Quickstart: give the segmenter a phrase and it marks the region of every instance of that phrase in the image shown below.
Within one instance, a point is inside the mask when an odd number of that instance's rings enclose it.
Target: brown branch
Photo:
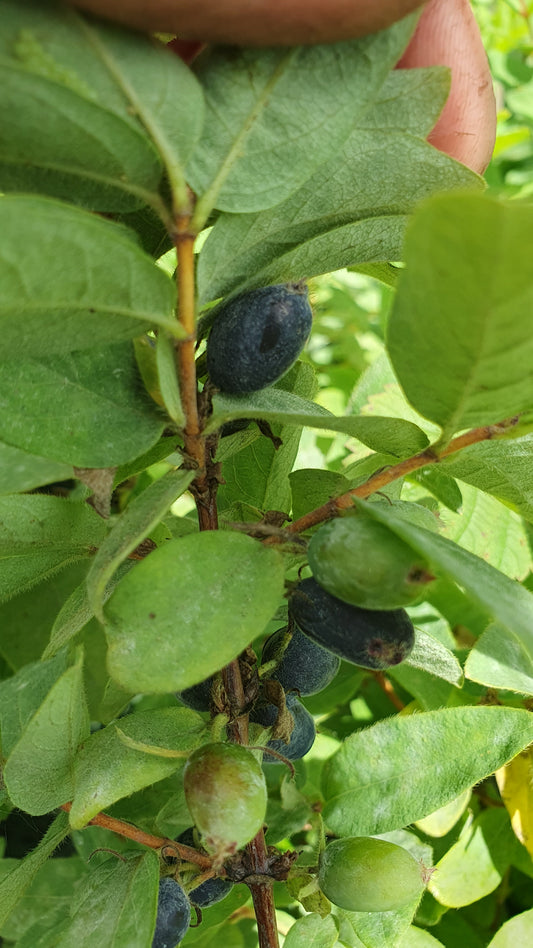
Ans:
[[[155,850],[160,850],[165,846],[177,853],[182,860],[194,863],[204,870],[211,868],[212,863],[210,858],[198,852],[193,848],[166,838],[156,836],[148,833],[129,823],[109,816],[103,813],[99,813],[88,822],[87,826],[96,825]],[[62,805],[61,808],[68,813],[73,805],[69,802]]]
[[[272,884],[272,880],[267,874],[269,867],[268,851],[267,849],[263,829],[248,845],[247,849],[256,875],[264,875],[264,881],[256,880],[248,884],[252,897],[257,922],[259,943],[259,948],[279,948],[279,944]]]
[[[202,471],[205,463],[205,449],[202,443],[197,398],[197,386],[195,360],[195,312],[194,235],[188,231],[189,217],[177,218],[177,227],[174,239],[177,256],[178,319],[186,335],[184,339],[176,341],[177,357],[181,401],[186,421],[184,431],[185,450],[195,467]]]
[[[439,451],[435,448],[428,448],[416,455],[396,464],[376,472],[364,483],[344,494],[309,512],[285,527],[285,533],[301,533],[320,523],[333,518],[342,511],[353,507],[353,497],[364,499],[398,479],[407,475],[420,468],[439,462],[447,457],[472,445],[486,440],[490,440],[503,435],[519,421],[518,416],[498,424],[475,428],[451,440],[448,445]],[[271,537],[270,542],[275,540]]]
[[[397,710],[400,711],[404,709],[405,705],[396,692],[392,683],[381,671],[374,672],[374,677],[378,685],[386,695]]]

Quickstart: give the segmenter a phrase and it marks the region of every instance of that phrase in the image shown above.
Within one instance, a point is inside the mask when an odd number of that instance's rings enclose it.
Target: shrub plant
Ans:
[[[533,368],[530,151],[532,69],[522,42],[490,50],[506,100],[509,140],[489,170],[491,195],[480,178],[426,141],[449,91],[446,69],[394,70],[416,25],[416,14],[373,36],[327,46],[287,49],[208,48],[188,67],[162,41],[99,22],[51,0],[0,0],[0,766],[0,939],[19,948],[148,948],[165,945],[284,948],[394,948],[528,944],[533,932],[531,799],[533,666],[531,567]],[[377,560],[402,567],[377,598],[354,599],[345,586]],[[364,539],[322,549],[322,539],[350,522],[370,525]],[[425,581],[395,594],[412,569]]]

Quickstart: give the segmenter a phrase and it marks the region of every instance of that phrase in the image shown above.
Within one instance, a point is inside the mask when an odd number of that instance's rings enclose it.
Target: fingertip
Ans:
[[[414,36],[399,65],[405,68],[421,66],[448,65],[451,69],[451,91],[440,117],[428,140],[436,147],[479,173],[484,171],[492,156],[496,132],[496,109],[491,74],[479,30],[468,0],[430,0],[422,14]]]

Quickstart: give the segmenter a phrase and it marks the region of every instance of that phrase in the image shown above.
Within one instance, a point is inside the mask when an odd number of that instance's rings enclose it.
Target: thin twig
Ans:
[[[397,464],[383,469],[375,473],[364,483],[344,494],[309,512],[285,527],[285,533],[301,533],[318,524],[333,518],[342,511],[353,507],[353,497],[363,499],[382,489],[394,481],[409,474],[418,469],[441,461],[449,456],[477,443],[505,435],[520,419],[516,417],[494,425],[485,426],[473,429],[451,440],[448,445],[439,451],[431,447]],[[276,538],[272,537],[265,542],[274,542]]]
[[[211,859],[190,847],[166,838],[156,836],[148,833],[131,824],[109,816],[103,813],[99,813],[88,822],[88,826],[92,825],[99,826],[155,850],[160,850],[164,847],[168,847],[174,850],[182,860],[194,863],[204,870],[210,869],[212,863]],[[69,802],[62,805],[62,809],[69,813],[73,804]]]

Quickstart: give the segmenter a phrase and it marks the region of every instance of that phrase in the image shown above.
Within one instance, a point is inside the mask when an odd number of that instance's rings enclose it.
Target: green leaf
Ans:
[[[528,547],[527,536],[523,523],[517,514],[497,500],[468,485],[462,485],[462,506],[460,512],[442,511],[439,518],[444,525],[444,535],[512,578],[522,580],[529,572],[532,565],[532,555]]]
[[[527,435],[516,440],[498,440],[481,442],[463,450],[442,462],[442,470],[485,492],[493,495],[508,505],[528,521],[533,522],[533,490],[531,480],[531,469],[533,461],[533,435]]]
[[[0,724],[3,754],[7,757],[18,741],[34,714],[42,704],[53,685],[64,672],[67,664],[66,654],[62,653],[50,661],[33,663],[24,667],[16,674],[0,684]]]
[[[92,21],[81,20],[80,26],[95,52],[123,94],[128,106],[128,111],[134,114],[154,143],[165,165],[171,188],[185,193],[184,164],[194,150],[201,132],[204,118],[204,102],[202,88],[193,74],[177,56],[162,44],[142,34]]]
[[[533,654],[533,595],[526,589],[471,553],[459,547],[451,541],[391,515],[382,505],[357,502],[370,516],[385,524],[421,554],[428,558],[433,567],[459,584],[473,602],[479,605],[517,636],[527,651]]]
[[[146,753],[129,746],[120,738],[116,725],[112,724],[90,736],[78,753],[75,764],[75,787],[70,816],[71,826],[75,829],[82,828],[96,814],[116,801],[156,782],[172,774],[183,766],[183,760]],[[176,707],[136,713],[120,718],[120,730],[133,741],[190,752],[205,739],[206,727],[204,720],[195,712],[189,709]]]
[[[432,837],[441,838],[450,832],[463,814],[471,799],[471,789],[466,790],[455,799],[446,804],[427,816],[416,822],[416,827],[425,834]]]
[[[426,816],[496,770],[533,740],[533,724],[530,713],[519,709],[489,706],[448,708],[405,717],[393,717],[349,736],[338,752],[326,763],[323,774],[323,791],[325,798],[324,819],[330,830],[339,835],[367,835],[399,828]]]
[[[503,924],[489,944],[487,948],[516,948],[517,945],[527,945],[533,938],[533,910],[528,910],[512,917]]]
[[[405,661],[405,665],[425,671],[434,676],[457,686],[461,686],[464,678],[460,663],[451,651],[430,635],[420,630],[416,630],[415,646],[409,656]]]
[[[175,302],[175,289],[171,280],[132,240],[133,233],[122,226],[66,204],[47,198],[8,194],[0,202],[0,329],[2,336],[1,359],[7,361],[70,351],[125,340],[140,334],[152,325],[159,325],[175,336],[179,331],[172,315]]]
[[[390,114],[381,111],[380,102],[374,113],[368,111],[360,118],[343,147],[294,193],[271,209],[254,214],[221,214],[202,249],[198,273],[200,298],[202,303],[244,288],[312,276],[355,264],[402,259],[404,233],[409,214],[420,199],[443,189],[480,188],[481,180],[467,169],[436,150],[406,129],[390,126]],[[390,83],[396,84],[396,95],[402,96],[405,74],[394,72],[381,90],[386,102],[391,93]]]
[[[60,462],[50,460],[22,450],[11,445],[0,442],[0,494],[8,494],[27,491],[57,481],[73,478],[73,471],[71,466]]]
[[[136,209],[156,197],[162,170],[157,154],[151,144],[139,131],[86,95],[46,77],[29,71],[25,62],[7,62],[0,60],[0,80],[3,92],[0,110],[0,118],[3,134],[0,139],[0,183],[4,191],[37,192],[68,200],[98,211],[122,211]],[[28,29],[17,44],[22,55],[34,46],[37,51],[41,48],[35,35]]]
[[[109,644],[108,667],[113,678],[124,687],[133,691],[156,693],[181,690],[199,682],[232,661],[253,638],[262,631],[276,609],[283,592],[284,565],[280,554],[241,534],[221,532],[204,532],[169,541],[142,561],[121,580],[105,607],[106,629]]]
[[[43,659],[51,658],[93,619],[94,612],[89,600],[85,576],[83,582],[73,590],[67,599],[63,598],[61,608],[56,614],[50,635],[50,639],[42,655]],[[103,596],[103,600],[107,601],[117,583],[133,566],[133,562],[129,561],[120,566],[115,574],[108,583]]]
[[[79,743],[89,734],[89,722],[83,687],[83,662],[81,651],[74,665],[67,669],[52,687],[42,704],[27,724],[18,741],[9,754],[4,770],[4,780],[11,799],[16,806],[34,815],[46,813],[71,799],[74,788],[73,775],[74,759]]]
[[[332,948],[337,943],[338,931],[334,918],[330,915],[322,919],[320,915],[312,913],[296,921],[285,937],[284,948]]]
[[[496,809],[488,809],[483,812],[473,821],[467,822],[458,840],[435,866],[435,871],[428,884],[429,890],[440,903],[449,907],[458,908],[475,902],[492,892],[500,883],[503,875],[510,863],[516,840],[511,829],[507,812]]]
[[[172,503],[187,489],[194,476],[194,471],[176,470],[168,472],[153,483],[130,503],[102,544],[92,563],[87,578],[88,595],[94,614],[103,622],[103,605],[106,588],[117,568],[159,522]]]
[[[274,509],[289,512],[291,497],[289,476],[294,466],[301,434],[301,427],[273,424],[273,434],[281,439],[282,444],[277,450],[269,438],[262,437],[225,461],[222,467],[224,483],[220,485],[218,496],[219,508],[224,518],[232,520],[240,519],[245,521],[259,519],[263,511]],[[316,392],[316,382],[312,366],[297,361],[293,368],[273,387],[306,399],[312,398]]]
[[[41,948],[41,940],[48,932],[69,915],[70,903],[78,884],[83,885],[87,872],[87,862],[77,857],[64,858],[57,855],[48,860],[41,866],[32,883],[1,930],[2,937],[8,942],[16,941],[17,945],[32,948],[37,944]]]
[[[106,523],[85,503],[71,501],[56,497],[36,494],[32,495],[13,495],[0,497],[0,560],[3,564],[0,582],[0,599],[6,599],[36,584],[69,563],[89,557],[106,534]]]
[[[57,942],[57,948],[72,948],[73,944],[81,948],[100,948],[104,945],[114,948],[146,948],[153,936],[156,915],[159,874],[159,862],[155,852],[148,852],[128,855],[120,859],[113,857],[91,872],[84,887],[79,889],[72,906],[70,923]]]
[[[491,623],[470,651],[465,666],[465,676],[469,679],[488,686],[529,695],[533,695],[533,653],[514,632],[498,623]]]
[[[361,945],[365,948],[381,948],[385,945],[395,945],[409,927],[417,907],[418,900],[414,900],[403,908],[387,912],[358,913],[354,912],[344,912],[339,913],[351,927],[358,940],[355,945]]]
[[[109,467],[126,463],[151,447],[161,435],[165,421],[140,387],[139,376],[130,342],[77,351],[61,357],[56,355],[41,359],[0,362],[0,381],[3,412],[0,418],[0,435],[6,442],[24,450],[33,451],[55,461],[70,463],[78,467]]]
[[[342,474],[325,470],[309,468],[302,468],[292,472],[289,476],[292,498],[292,515],[294,519],[298,519],[309,511],[321,506],[332,498],[346,493],[352,487],[352,482]]]
[[[204,88],[206,99],[206,119],[203,135],[189,165],[188,180],[195,191],[201,195],[201,221],[213,207],[232,212],[254,211],[277,204],[289,195],[342,146],[353,127],[357,116],[372,103],[389,71],[399,59],[413,30],[416,18],[411,15],[386,31],[348,42],[307,47],[251,49],[231,47],[214,47],[197,65],[196,72]],[[262,183],[258,189],[258,172]]]
[[[393,418],[362,416],[336,416],[318,404],[279,388],[269,388],[247,395],[218,394],[213,397],[213,414],[205,431],[215,430],[228,421],[238,418],[260,418],[272,423],[309,427],[342,432],[358,439],[369,447],[399,457],[408,457],[424,449],[429,443],[426,435],[414,424],[401,418]]]
[[[0,180],[4,188],[22,191],[37,190],[106,211],[127,209],[160,202],[157,192],[162,174],[161,156],[173,183],[179,180],[180,168],[195,145],[203,121],[203,100],[200,85],[180,59],[150,37],[85,19],[57,2],[44,4],[30,0],[4,0],[3,30],[0,45],[0,62],[6,73],[3,128],[10,129],[0,152]],[[48,115],[44,128],[41,114]]]
[[[396,948],[442,948],[442,942],[439,941],[426,930],[415,926],[410,926],[404,936],[398,944]]]
[[[442,504],[449,509],[456,513],[462,504],[462,494],[460,489],[453,477],[444,472],[439,464],[439,468],[431,466],[414,471],[407,479],[421,485]]]
[[[436,196],[416,213],[406,239],[406,268],[400,276],[396,298],[388,324],[388,349],[396,374],[410,402],[420,413],[442,426],[445,440],[460,429],[498,422],[533,406],[533,336],[530,316],[533,300],[533,279],[529,265],[529,240],[533,223],[533,209],[523,204],[505,204],[472,194]]]
[[[69,566],[43,581],[6,601],[0,605],[0,653],[12,670],[16,671],[26,665],[39,659],[48,641],[56,617],[63,604],[78,584],[84,580],[87,569],[87,561],[80,561]]]
[[[59,813],[36,848],[30,853],[0,881],[0,925],[3,925],[31,883],[40,868],[52,854],[69,832],[68,818],[66,813]]]

